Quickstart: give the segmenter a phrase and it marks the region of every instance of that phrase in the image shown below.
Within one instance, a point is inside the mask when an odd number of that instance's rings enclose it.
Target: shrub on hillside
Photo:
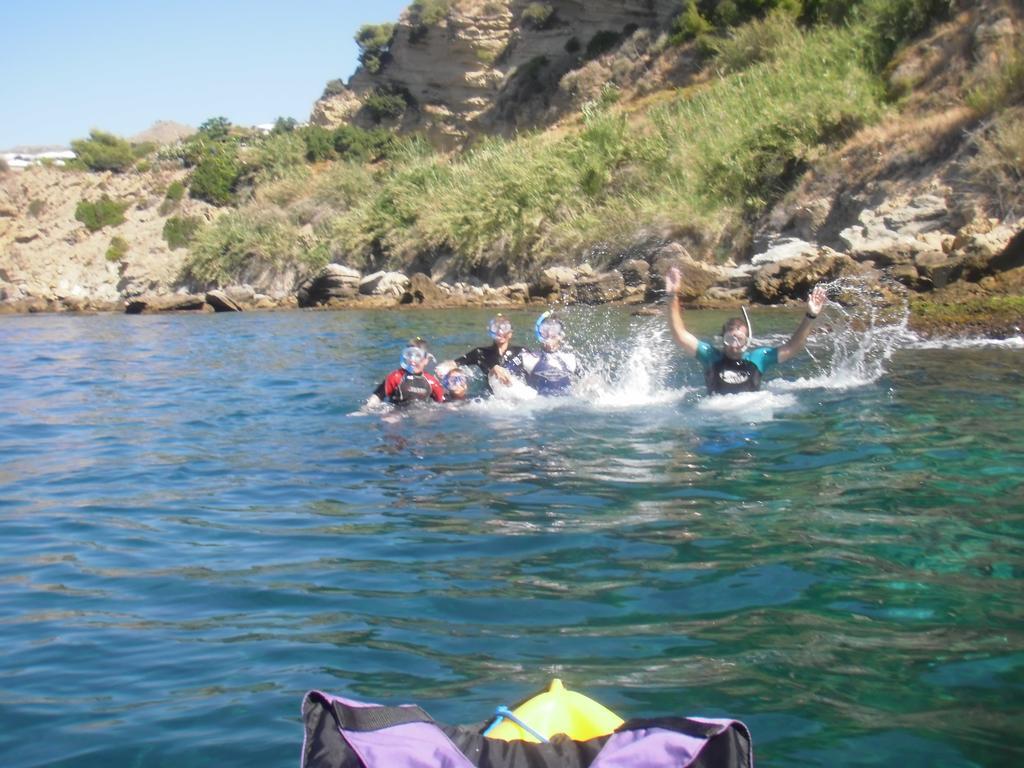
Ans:
[[[163,237],[171,250],[187,247],[192,241],[204,221],[199,217],[171,217],[165,222],[162,232]]]
[[[363,101],[363,107],[376,124],[386,120],[392,120],[400,118],[405,111],[409,104],[409,96],[405,93],[396,89],[377,88]]]
[[[396,137],[391,133],[383,129],[366,130],[356,126],[342,125],[333,131],[332,140],[334,150],[340,158],[349,160],[365,162],[379,160],[391,154],[399,143]]]
[[[310,126],[303,128],[301,134],[305,149],[304,155],[307,162],[314,163],[334,159],[335,155],[331,131],[320,126]]]
[[[678,45],[697,39],[712,32],[714,27],[703,15],[698,7],[697,0],[684,0],[681,12],[673,19],[669,40],[671,44]]]
[[[966,163],[967,174],[981,194],[994,197],[1003,218],[1024,213],[1024,106],[1007,110],[998,116],[988,128],[975,137],[976,154]]]
[[[305,170],[306,160],[305,154],[306,146],[302,136],[298,131],[285,133],[272,134],[254,146],[247,156],[246,176],[249,181],[259,185],[283,178],[299,169]]]
[[[96,232],[108,226],[117,226],[125,221],[124,211],[130,206],[129,202],[120,203],[111,199],[108,195],[104,194],[100,199],[94,202],[82,199],[78,204],[75,211],[75,218],[86,226],[89,231]]]
[[[848,20],[851,12],[856,3],[849,0],[801,0],[800,21],[806,24],[825,23],[840,24]]]
[[[236,282],[244,282],[243,275],[247,269],[269,265],[281,268],[293,266],[311,270],[327,263],[322,252],[311,245],[296,226],[290,223],[284,214],[277,209],[253,207],[228,212],[200,231],[190,247],[190,253],[185,266],[186,272],[202,284],[226,285]]]
[[[242,168],[234,151],[229,145],[222,145],[203,157],[195,167],[189,182],[190,196],[219,206],[227,205],[231,202],[242,172]]]
[[[199,136],[213,142],[221,142],[227,140],[230,136],[232,125],[230,121],[225,117],[221,116],[208,119],[201,124],[198,129]]]
[[[407,18],[411,29],[410,34],[410,41],[414,44],[421,42],[427,34],[430,27],[436,26],[445,19],[454,0],[415,0],[409,5]]]
[[[526,6],[521,15],[521,23],[526,27],[538,30],[542,30],[551,24],[555,16],[555,10],[553,6],[547,3],[533,2]]]
[[[794,15],[783,11],[775,11],[761,20],[756,20],[736,28],[725,37],[708,39],[708,46],[714,53],[715,64],[720,73],[736,72],[779,55],[785,55],[800,43],[800,32]]]
[[[178,205],[184,196],[185,190],[185,186],[182,181],[175,180],[167,188],[164,199],[161,203],[158,211],[160,215],[165,216],[172,212]]]
[[[363,67],[370,73],[378,73],[385,62],[394,35],[395,25],[390,23],[367,24],[360,27],[354,38],[360,51],[359,60]]]
[[[272,134],[291,133],[298,127],[298,122],[295,118],[280,116],[275,121],[272,130]]]
[[[79,139],[71,142],[71,146],[76,155],[76,161],[91,171],[111,171],[117,173],[124,172],[132,167],[137,159],[131,144],[127,141],[112,134],[96,130],[91,130],[89,139]]]
[[[106,251],[105,256],[108,261],[117,262],[121,261],[128,252],[129,246],[126,240],[119,236],[114,236],[111,241]]]
[[[948,17],[956,5],[956,0],[859,0],[851,17],[862,25],[866,33],[865,46],[868,57],[877,71],[881,71],[897,50],[903,43],[922,32],[937,20]]]
[[[179,202],[183,199],[185,191],[185,186],[183,182],[179,180],[176,180],[170,183],[165,193],[165,199],[174,202]]]
[[[1020,49],[1011,51],[999,59],[991,69],[984,73],[980,81],[968,91],[966,98],[967,104],[981,116],[988,116],[1015,103],[1024,103],[1024,53]]]
[[[5,173],[9,171],[9,166],[7,162],[4,158],[0,158],[0,173]]]
[[[323,92],[321,98],[327,98],[344,93],[347,89],[342,79],[332,79],[326,84]]]
[[[37,198],[31,200],[28,207],[28,215],[34,218],[38,218],[46,208],[45,202]]]

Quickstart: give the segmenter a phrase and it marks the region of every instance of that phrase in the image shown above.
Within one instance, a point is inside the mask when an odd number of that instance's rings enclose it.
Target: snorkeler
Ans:
[[[562,321],[550,311],[543,313],[535,323],[535,335],[542,348],[539,354],[526,349],[521,354],[522,368],[526,374],[526,383],[540,395],[566,395],[570,393],[578,371],[578,364],[575,354],[561,348],[564,340],[564,327]]]
[[[438,402],[443,402],[445,398],[444,390],[440,382],[431,374],[425,372],[424,368],[432,357],[426,349],[426,344],[422,339],[416,338],[402,351],[399,368],[389,374],[380,384],[366,402],[365,407],[373,408],[385,400],[399,407],[431,399]]]
[[[700,340],[686,329],[678,296],[682,276],[676,267],[671,267],[665,275],[666,291],[669,295],[668,306],[669,324],[677,344],[688,354],[697,358],[704,368],[706,384],[710,394],[728,394],[757,391],[767,367],[788,361],[803,349],[814,322],[824,306],[826,299],[825,290],[820,286],[815,287],[807,301],[807,309],[805,315],[789,340],[778,347],[758,347],[748,350],[750,329],[746,319],[736,317],[729,319],[722,327],[724,345],[722,351]]]
[[[506,385],[512,384],[512,375],[509,371],[516,371],[522,368],[520,356],[523,351],[523,347],[509,344],[513,334],[512,323],[499,312],[488,324],[488,332],[493,340],[492,346],[478,347],[455,359],[454,364],[459,366],[476,365],[486,377],[494,376],[499,383]]]
[[[469,386],[469,377],[466,371],[459,367],[453,362],[447,361],[438,364],[435,369],[435,376],[439,379],[443,389],[445,402],[455,402],[465,400],[468,394]]]

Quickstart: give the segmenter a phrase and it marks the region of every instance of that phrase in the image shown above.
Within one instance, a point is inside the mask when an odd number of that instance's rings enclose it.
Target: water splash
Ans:
[[[909,306],[906,300],[893,304],[891,292],[887,293],[864,278],[844,277],[823,285],[830,300],[819,323],[819,329],[808,342],[807,353],[819,366],[820,372],[816,375],[794,379],[773,379],[768,385],[769,389],[780,392],[813,388],[843,390],[867,386],[879,380],[886,372],[886,365],[896,351],[918,340],[908,326]]]

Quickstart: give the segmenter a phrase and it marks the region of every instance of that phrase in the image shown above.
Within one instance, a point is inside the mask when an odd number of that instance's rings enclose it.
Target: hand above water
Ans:
[[[680,271],[677,267],[673,266],[665,273],[665,289],[667,294],[676,294],[681,286],[682,280]]]
[[[826,290],[818,284],[813,290],[807,301],[807,310],[809,314],[816,316],[821,312],[827,300]]]

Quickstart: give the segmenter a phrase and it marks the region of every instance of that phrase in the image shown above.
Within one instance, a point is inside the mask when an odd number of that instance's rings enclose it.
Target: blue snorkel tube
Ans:
[[[546,320],[552,315],[550,310],[541,314],[538,318],[535,324],[535,336],[538,342],[543,342],[544,339],[541,333],[541,327],[545,320]]]

